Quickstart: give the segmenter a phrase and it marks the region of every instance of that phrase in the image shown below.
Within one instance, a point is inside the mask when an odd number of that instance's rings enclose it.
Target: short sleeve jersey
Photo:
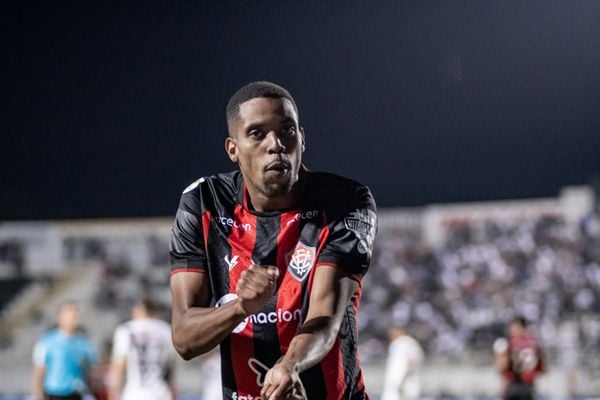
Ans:
[[[172,395],[168,383],[168,377],[172,372],[175,360],[174,351],[172,347],[170,325],[163,321],[152,318],[138,319],[123,323],[117,327],[114,334],[112,359],[126,359],[127,377],[122,396],[123,400],[144,398],[145,399],[171,399]]]
[[[44,377],[43,387],[45,392],[51,395],[64,396],[74,393],[86,393],[88,389],[86,381],[91,367],[97,360],[97,355],[92,345],[83,334],[79,333],[69,335],[58,329],[53,329],[42,336],[35,345],[33,355],[33,361],[36,366],[44,366],[46,370]]]
[[[542,352],[535,338],[529,334],[525,334],[520,336],[512,336],[507,339],[503,338],[498,338],[494,344],[494,349],[496,353],[507,353],[509,357],[509,368],[503,375],[507,381],[515,381],[524,382],[528,384],[533,384],[538,375],[543,372],[544,368],[542,357]]]
[[[321,363],[303,373],[301,377],[310,399],[367,399],[357,356],[357,334],[356,319],[360,296],[361,280],[369,267],[376,228],[376,210],[374,200],[368,188],[351,180],[332,174],[303,171],[299,207],[279,212],[259,212],[251,210],[241,173],[237,171],[200,179],[188,187],[183,193],[172,230],[171,249],[171,273],[190,271],[207,274],[216,307],[235,298],[236,286],[241,272],[253,265],[276,265],[280,271],[277,291],[261,311],[246,318],[221,344],[223,392],[225,399],[258,399],[265,374],[286,351],[292,339],[306,318],[315,269],[325,265],[346,269],[360,285],[352,305],[346,309],[336,342]]]

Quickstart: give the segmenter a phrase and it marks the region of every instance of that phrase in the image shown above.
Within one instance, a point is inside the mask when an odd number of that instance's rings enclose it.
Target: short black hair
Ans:
[[[148,295],[142,295],[136,302],[137,305],[142,307],[148,314],[154,315],[158,313],[160,308],[158,304]]]
[[[226,116],[228,125],[229,127],[231,122],[236,120],[239,114],[239,105],[251,99],[262,97],[271,98],[284,98],[289,100],[292,104],[297,115],[299,113],[295,102],[288,90],[274,83],[266,81],[255,81],[244,86],[235,92],[229,100],[226,109]]]
[[[527,328],[528,324],[527,320],[524,316],[520,315],[516,315],[511,321],[512,324],[516,324],[521,326],[523,328]]]

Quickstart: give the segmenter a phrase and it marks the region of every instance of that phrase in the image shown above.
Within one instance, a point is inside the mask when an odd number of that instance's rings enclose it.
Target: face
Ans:
[[[238,163],[250,195],[257,192],[268,198],[284,196],[289,194],[294,184],[298,179],[298,172],[301,165],[301,156],[304,149],[304,134],[298,123],[298,116],[292,104],[288,99],[260,98],[255,98],[240,104],[238,120],[225,143],[226,150],[231,160]]]
[[[80,312],[78,306],[74,304],[64,304],[61,308],[59,312],[58,319],[58,325],[60,329],[70,334],[75,332],[78,326],[80,318]]]
[[[525,329],[522,325],[512,322],[509,326],[509,332],[510,336],[520,336],[524,333]]]

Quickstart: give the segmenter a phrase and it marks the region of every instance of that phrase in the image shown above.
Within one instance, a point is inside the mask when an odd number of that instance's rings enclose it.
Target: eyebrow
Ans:
[[[264,125],[265,124],[258,123],[254,123],[249,125],[244,129],[245,132],[249,132],[255,129],[261,129]]]
[[[263,128],[266,124],[262,123],[251,123],[251,124],[247,126],[244,130],[245,132],[249,132],[253,130],[254,129],[259,129]],[[293,118],[289,117],[285,117],[280,123],[280,125],[291,123],[295,125],[296,125],[296,121]]]

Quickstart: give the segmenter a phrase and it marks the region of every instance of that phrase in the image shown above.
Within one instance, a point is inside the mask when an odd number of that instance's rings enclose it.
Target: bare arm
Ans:
[[[124,384],[126,364],[126,357],[119,357],[111,361],[109,374],[110,380],[108,391],[108,400],[119,400]]]
[[[177,390],[175,376],[175,366],[173,363],[169,368],[167,379],[168,386],[171,393],[173,399],[177,399]]]
[[[509,357],[508,352],[501,352],[503,353],[498,353],[495,358],[495,363],[498,370],[501,373],[508,371],[509,367]]]
[[[320,362],[332,348],[338,334],[344,313],[358,287],[358,283],[348,276],[346,272],[339,268],[324,265],[318,267],[315,274],[306,321],[302,327],[291,342],[288,351],[276,365],[268,372],[261,394],[262,399],[279,399],[288,398],[293,393],[292,398],[303,398],[303,388],[299,378],[299,374]]]
[[[32,390],[33,400],[43,400],[44,398],[43,386],[43,382],[46,371],[46,367],[42,365],[34,365],[33,374]]]
[[[172,296],[172,324],[173,342],[177,351],[184,359],[188,360],[209,351],[216,346],[245,318],[249,315],[259,311],[262,307],[274,294],[278,272],[277,267],[265,267],[253,266],[241,273],[236,292],[238,298],[218,308],[210,307],[211,296],[208,278],[205,274],[193,272],[182,272],[172,275],[170,284]]]

